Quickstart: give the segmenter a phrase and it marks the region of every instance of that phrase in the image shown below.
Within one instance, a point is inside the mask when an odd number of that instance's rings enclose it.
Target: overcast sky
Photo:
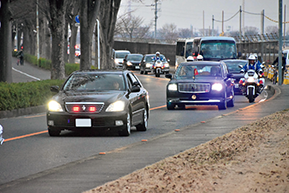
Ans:
[[[177,25],[178,28],[192,28],[196,30],[203,28],[203,22],[206,29],[212,28],[212,14],[216,20],[222,21],[222,11],[224,11],[224,20],[227,20],[236,14],[240,9],[240,5],[244,11],[250,13],[245,13],[244,18],[244,26],[249,26],[261,28],[261,15],[255,15],[255,13],[260,14],[263,9],[266,16],[273,20],[278,21],[278,12],[279,0],[159,0],[158,9],[159,7],[157,26],[159,30],[164,24],[169,24],[173,23]],[[133,15],[142,17],[145,21],[145,24],[152,22],[151,30],[154,30],[154,7],[149,5],[154,4],[155,0],[122,0],[119,12],[119,16],[131,10]],[[239,26],[240,14],[238,14],[230,20],[224,23],[224,31],[230,28],[233,31],[239,31]],[[283,0],[283,9],[286,4],[286,21],[289,21],[289,0]],[[267,26],[278,26],[278,23],[277,23],[265,18],[265,31]],[[222,23],[215,21],[214,24],[214,29],[222,30]],[[286,32],[289,28],[289,22],[286,26]],[[282,15],[284,17],[284,10]],[[131,5],[129,9],[130,3],[131,1]]]

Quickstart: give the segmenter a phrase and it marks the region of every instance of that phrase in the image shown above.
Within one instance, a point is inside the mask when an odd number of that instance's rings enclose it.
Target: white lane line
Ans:
[[[33,79],[38,80],[42,80],[38,78],[28,74],[16,69],[13,67],[12,66],[12,70],[13,70],[27,76]]]

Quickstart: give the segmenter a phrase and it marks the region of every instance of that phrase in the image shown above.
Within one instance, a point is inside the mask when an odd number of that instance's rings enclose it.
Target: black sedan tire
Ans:
[[[143,113],[143,120],[141,124],[137,125],[136,126],[137,131],[146,131],[148,126],[148,116],[147,109],[145,109]]]
[[[174,110],[175,108],[175,104],[173,103],[168,103],[167,101],[167,110]]]
[[[61,129],[53,127],[48,127],[48,132],[49,136],[59,136],[61,132]]]
[[[131,114],[129,113],[127,113],[127,119],[126,123],[121,129],[119,132],[119,135],[122,136],[129,136],[131,132]]]

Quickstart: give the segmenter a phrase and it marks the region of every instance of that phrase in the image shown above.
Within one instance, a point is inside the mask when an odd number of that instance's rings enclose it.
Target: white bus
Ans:
[[[199,37],[188,39],[180,39],[177,41],[176,52],[176,65],[186,61],[186,60],[189,56],[193,56],[195,59],[199,54],[202,55],[204,60],[209,61],[218,61],[226,59],[236,59],[240,57],[242,53],[237,53],[236,43],[234,38],[230,37],[217,36],[215,37]]]

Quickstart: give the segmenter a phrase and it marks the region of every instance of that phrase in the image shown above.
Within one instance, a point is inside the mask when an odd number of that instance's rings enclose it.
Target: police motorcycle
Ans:
[[[163,62],[158,58],[153,65],[153,71],[155,75],[155,77],[160,77],[160,74],[163,74],[163,70],[164,66]]]
[[[247,97],[250,103],[254,102],[256,97],[260,95],[264,88],[265,80],[263,77],[263,72],[262,68],[258,70],[258,74],[254,69],[250,69],[244,74],[244,78],[241,78],[239,82],[239,87],[241,90],[243,94],[243,95]],[[240,66],[238,67],[242,69],[243,67],[242,65],[238,65]],[[261,66],[262,67],[263,63]],[[240,71],[243,72],[242,70]]]

